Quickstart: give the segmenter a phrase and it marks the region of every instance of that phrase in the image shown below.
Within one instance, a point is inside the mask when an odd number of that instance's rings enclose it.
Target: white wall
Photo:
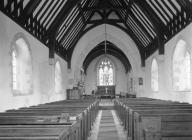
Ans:
[[[192,91],[174,91],[172,85],[173,81],[172,80],[172,59],[173,55],[176,45],[180,39],[184,40],[187,44],[188,48],[187,48],[189,51],[192,59],[192,25],[191,23],[189,26],[188,26],[174,37],[168,42],[165,45],[165,54],[161,56],[162,55],[158,55],[158,52],[157,52],[147,59],[146,63],[145,72],[145,82],[144,80],[145,88],[145,93],[143,96],[151,97],[156,98],[168,100],[171,100],[184,102],[188,102],[192,103]],[[159,68],[159,92],[153,92],[151,89],[151,64],[154,57],[155,59],[156,57]],[[192,60],[191,61],[191,69],[192,67]],[[192,83],[191,86],[192,88]]]
[[[113,63],[114,63],[115,71],[115,80],[116,90],[116,94],[119,94],[121,92],[128,92],[128,73],[127,75],[124,66],[121,62],[120,60],[113,56],[109,55],[108,56]],[[98,63],[102,60],[102,58],[106,56],[102,55],[93,60],[90,64],[87,70],[87,73],[85,79],[85,93],[87,94],[91,94],[91,91],[97,89],[97,67]]]
[[[70,80],[69,81],[69,85],[67,85],[71,88],[74,84],[75,86],[77,80],[80,75],[80,69],[83,64],[83,62],[86,57],[91,50],[97,45],[102,42],[105,38],[104,25],[100,25],[89,31],[84,35],[80,39],[75,47],[72,57],[71,64],[71,69],[69,73]],[[124,32],[118,28],[114,26],[110,25],[106,25],[107,29],[107,40],[111,42],[121,49],[125,54],[129,60],[133,70],[131,74],[135,82],[140,77],[143,77],[143,71],[141,67],[141,61],[139,52],[136,45],[132,39]],[[135,91],[139,94],[143,94],[143,88],[138,86],[138,82],[136,82],[135,83]]]
[[[41,43],[27,32],[20,27],[15,23],[4,15],[4,14],[0,12],[0,98],[0,111],[3,111],[7,109],[16,108],[23,106],[28,106],[52,101],[57,100],[63,99],[65,98],[65,94],[55,95],[57,96],[52,98],[53,94],[52,90],[54,85],[52,81],[54,76],[54,65],[49,65],[48,56],[48,48]],[[33,92],[31,95],[19,96],[14,96],[12,90],[12,77],[11,54],[11,42],[13,41],[14,37],[14,36],[19,33],[20,33],[24,34],[28,41],[30,45],[31,55],[32,53],[33,75]],[[63,74],[63,82],[64,88],[63,93],[65,93],[67,73],[66,72],[67,67],[67,63],[58,56],[56,56],[56,60],[60,60]]]

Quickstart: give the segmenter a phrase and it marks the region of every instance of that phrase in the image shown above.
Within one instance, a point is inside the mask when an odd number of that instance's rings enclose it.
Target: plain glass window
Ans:
[[[181,40],[177,43],[173,56],[173,89],[176,91],[189,91],[191,89],[191,85],[190,64],[190,55],[188,51],[187,50],[187,45],[185,41]]]
[[[158,69],[158,65],[156,59],[153,59],[151,69],[151,85],[152,91],[158,92],[159,90],[159,80]]]
[[[61,67],[59,62],[56,62],[55,67],[55,91],[56,93],[60,93],[62,90],[62,78]]]
[[[12,53],[12,67],[13,77],[12,81],[13,79],[13,90],[17,90],[18,86],[17,85],[17,62],[16,53],[14,50]]]
[[[12,80],[13,90],[14,94],[23,95],[28,94],[32,92],[32,67],[31,56],[28,44],[26,42],[23,38],[20,38],[16,40],[13,45],[12,58]]]

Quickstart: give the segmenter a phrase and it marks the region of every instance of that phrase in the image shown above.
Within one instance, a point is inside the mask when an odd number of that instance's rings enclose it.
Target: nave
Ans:
[[[192,140],[192,104],[184,103],[141,97],[138,98],[125,98],[109,100],[88,99],[86,100],[65,100],[35,106],[20,108],[16,110],[8,110],[5,112],[0,113],[0,140]]]
[[[192,126],[192,67],[192,0],[69,0],[0,0],[0,140],[86,140],[90,139],[107,140],[119,139],[134,140],[192,140]],[[114,98],[113,100],[97,100],[100,96]]]
[[[102,99],[101,101],[97,100],[71,100],[59,101],[40,105],[36,106],[32,106],[28,108],[22,108],[15,110],[9,110],[0,113],[0,140],[13,140],[11,139],[18,140],[54,140],[96,140],[126,140],[126,136],[116,113],[114,109],[114,104],[112,100],[108,99]]]

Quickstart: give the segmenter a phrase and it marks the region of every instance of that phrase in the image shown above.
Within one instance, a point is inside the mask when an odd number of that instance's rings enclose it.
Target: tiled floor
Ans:
[[[126,140],[126,133],[124,132],[119,120],[117,116],[115,111],[113,110],[108,110],[104,109],[106,110],[100,110],[98,114],[97,118],[95,122],[92,130],[91,135],[88,139],[89,140]],[[113,106],[113,102],[110,101],[112,100],[102,100],[100,103],[101,106]]]

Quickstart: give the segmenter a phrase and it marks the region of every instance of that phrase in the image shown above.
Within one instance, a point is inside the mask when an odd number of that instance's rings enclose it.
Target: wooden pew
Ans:
[[[131,130],[132,127],[128,129],[128,133],[130,133],[129,131]],[[154,108],[154,106],[155,104],[153,103],[152,108]],[[129,118],[129,116],[127,114],[126,117],[128,117]],[[127,125],[127,121],[126,122],[125,125]],[[150,107],[151,105],[149,104],[149,106],[148,107]],[[132,124],[132,121],[129,123]],[[143,105],[139,107],[143,107]],[[166,105],[166,108],[167,108],[167,105]],[[142,109],[145,109],[145,108],[142,108]],[[127,120],[129,120],[128,118]],[[137,103],[136,106],[137,106]],[[159,107],[162,108],[162,107]],[[147,108],[150,109],[150,108]],[[159,106],[159,105],[158,105]],[[130,107],[130,106],[129,106]],[[144,106],[145,107],[145,106]],[[130,134],[129,135],[130,135]]]
[[[154,100],[148,99],[147,98],[147,102],[142,100],[143,101],[131,102],[124,102],[120,105],[117,105],[117,104],[115,101],[117,107],[118,106],[121,108],[117,108],[116,106],[116,110],[117,110],[120,117],[123,122],[123,123],[125,127],[125,129],[127,129],[126,126],[128,115],[129,114],[128,111],[129,108],[138,107],[142,108],[142,106],[145,110],[146,107],[151,107],[151,108],[159,106],[160,108],[164,107],[166,108],[168,106],[174,106],[178,108],[178,106],[184,106],[186,107],[190,105],[188,104],[184,104],[186,103],[182,104],[177,102],[158,101],[160,100],[157,101],[153,99]],[[139,100],[138,98],[137,100]],[[163,104],[161,103],[163,102]],[[152,101],[154,102],[151,102]]]
[[[80,110],[79,107],[70,107],[71,105],[73,106],[73,104],[69,104],[69,105],[64,102],[64,103],[59,102],[61,103],[58,104],[57,102],[56,106],[54,103],[54,108],[51,103],[52,108],[50,110],[50,102],[48,105],[49,108],[47,109],[45,109],[47,105],[43,105],[43,108],[41,104],[40,106],[36,108],[37,107],[27,108],[22,108],[18,111],[17,112],[22,114],[24,113],[26,115],[34,115],[34,110],[36,111],[40,111],[44,112],[45,115],[51,115],[49,111],[54,109],[54,111],[51,111],[55,114],[56,114],[58,110],[60,114],[61,109],[60,109],[58,109],[58,107],[60,104],[60,108],[61,108],[62,104],[66,104],[63,106],[66,107],[67,104],[69,106],[66,108],[65,109],[65,112],[69,112],[72,110],[72,111],[76,110]],[[87,131],[90,131],[91,127],[91,126],[93,123],[94,119],[96,116],[96,112],[98,112],[98,107],[96,106],[98,106],[98,102],[96,102],[97,105],[92,105],[90,108],[82,108],[82,106],[81,109],[86,111],[84,111],[85,113],[83,115],[83,124],[84,124],[83,128],[84,134],[82,134],[88,136]],[[87,106],[85,101],[84,100],[83,106]],[[15,111],[11,110],[7,112],[13,112],[11,111],[15,112]],[[25,110],[25,112],[21,112],[21,110]],[[66,102],[70,103],[72,102],[68,101]],[[78,106],[79,102],[77,100],[78,104],[76,105]],[[72,114],[70,113],[70,115],[74,115]],[[82,105],[80,103],[80,106]],[[37,113],[38,115],[40,114],[38,113]],[[63,109],[62,112],[64,111]],[[79,112],[84,112],[82,111]],[[80,102],[81,103],[83,101]],[[94,107],[94,111],[93,109]],[[42,113],[41,115],[43,115]],[[66,110],[67,108],[67,111]]]
[[[21,125],[22,126],[12,127],[0,127],[0,139],[3,140],[39,140],[75,140],[75,137],[72,137],[71,127],[62,125],[54,125],[54,127],[49,125],[45,125],[41,126],[35,125],[25,126],[25,127]]]
[[[127,129],[129,126],[128,133],[130,132],[133,127],[132,125],[133,119],[133,114],[134,112],[138,112],[142,113],[143,111],[146,112],[148,111],[149,114],[157,113],[159,112],[166,113],[170,113],[174,112],[175,113],[180,112],[178,113],[183,113],[188,112],[186,113],[191,113],[192,107],[192,106],[180,106],[176,105],[178,106],[171,105],[163,106],[157,105],[159,106],[152,105],[154,106],[149,107],[151,106],[143,107],[145,106],[139,107],[133,107],[129,108],[131,107],[127,108],[126,112],[127,110],[126,116],[127,118],[125,124]]]
[[[66,109],[66,107],[71,109],[73,110],[74,107],[84,107],[89,105],[86,104],[90,104],[90,102],[96,101],[94,100],[89,101],[88,99],[88,103],[86,100],[82,100],[78,101],[80,100],[74,101],[75,100],[72,100],[64,102],[60,101],[55,104],[56,103],[52,104],[50,103],[38,106],[34,106],[31,108],[44,108],[44,106],[46,107],[53,108],[51,107],[58,108],[63,108],[63,105]],[[94,120],[96,117],[97,111],[98,113],[98,108],[96,108],[93,110],[92,108],[96,107],[97,106],[99,105],[95,105],[92,107],[91,108],[92,110],[87,111],[89,112],[90,111],[91,113],[92,114],[88,113],[88,119],[91,119],[87,121],[89,122],[87,123],[89,123],[87,127],[88,127],[89,131],[91,129],[91,125],[92,125]],[[71,104],[69,104],[70,102]],[[72,108],[71,107],[72,104]],[[80,103],[82,104],[79,104]],[[86,115],[85,116],[86,118]]]
[[[18,110],[10,110],[4,113],[0,113],[0,130],[3,129],[7,129],[7,131],[12,131],[11,128],[15,128],[13,126],[19,126],[21,127],[16,129],[23,131],[22,127],[32,126],[43,125],[47,125],[52,126],[61,125],[65,126],[70,127],[70,132],[73,132],[65,139],[76,140],[84,140],[86,139],[91,128],[91,124],[92,124],[95,118],[98,111],[98,101],[91,100],[93,101],[88,101],[82,104],[81,105],[82,101],[76,101],[75,106],[71,105],[74,101],[60,101],[55,103],[51,103],[37,106],[35,106],[28,108],[22,108]],[[60,119],[62,115],[61,114],[63,113],[69,113],[69,115],[73,115],[70,118],[75,119],[73,125],[67,122],[61,122]],[[42,135],[41,139],[44,139],[44,136]],[[3,135],[1,139],[5,138]],[[12,127],[8,129],[9,126],[12,126]],[[17,138],[19,139],[23,136],[19,137]],[[75,122],[76,125],[74,125]],[[45,138],[46,140],[46,135]]]
[[[50,134],[54,136],[55,138],[53,139],[58,139],[75,140],[79,139],[80,135],[80,127],[79,123],[74,121],[73,123],[71,122],[60,122],[61,120],[58,121],[57,119],[59,118],[55,117],[50,117],[44,116],[40,117],[34,116],[36,117],[27,116],[29,117],[23,116],[24,117],[18,116],[20,117],[11,116],[5,117],[7,116],[0,116],[0,139],[13,139],[14,136],[14,139],[32,139],[33,136],[35,140],[36,139],[41,139],[47,138]],[[54,130],[61,132],[59,133],[52,133],[56,131],[51,131]],[[46,132],[44,133],[38,134],[38,132]],[[5,131],[6,133],[3,134],[1,133]],[[10,134],[9,135],[10,132],[15,132]],[[33,130],[38,130],[34,132]],[[28,135],[29,137],[29,138],[27,137]],[[24,136],[23,134],[24,132]]]
[[[23,110],[17,110],[15,113],[14,111],[8,112],[1,114],[0,115],[1,117],[4,116],[6,117],[8,122],[3,121],[5,122],[2,124],[7,123],[16,124],[21,123],[22,120],[18,121],[18,119],[16,120],[12,120],[10,123],[10,118],[8,119],[7,117],[13,116],[18,118],[23,116],[28,117],[32,116],[36,116],[36,118],[41,118],[40,116],[48,117],[49,116],[51,117],[57,115],[57,118],[53,119],[53,121],[59,119],[62,112],[63,113],[69,113],[70,116],[77,116],[78,114],[78,118],[81,128],[82,139],[86,139],[84,138],[87,137],[88,134],[87,133],[88,129],[87,128],[88,119],[86,111],[82,110],[78,110],[76,111],[72,110],[68,110],[67,108],[66,112],[64,109],[60,110],[53,110],[47,109],[49,110],[39,110],[41,111],[35,110],[29,110],[25,111]],[[44,119],[37,119],[35,123],[42,123],[40,122]],[[27,123],[29,122],[25,122],[25,124]],[[32,119],[31,121],[33,121]],[[50,122],[51,124],[51,121]]]
[[[175,127],[177,124],[178,128],[182,124],[187,124],[181,121],[183,120],[180,120],[174,121],[174,117],[177,115],[182,115],[183,118],[187,112],[184,112],[174,111],[168,110],[171,112],[165,111],[158,110],[160,111],[152,113],[152,111],[147,112],[134,112],[134,116],[132,122],[134,123],[132,123],[131,138],[132,136],[134,140],[143,140],[144,138],[143,130],[148,130],[151,134],[150,130],[151,131],[156,133],[155,136],[153,132],[153,135],[159,140],[160,139],[160,135],[158,133],[162,133],[165,129],[163,128],[166,128],[161,126],[169,126],[168,124],[171,122],[171,123],[175,123]],[[167,116],[173,120],[169,121],[166,120]],[[188,120],[187,122],[191,125],[192,120]],[[173,127],[172,126],[172,129],[170,125],[169,129],[173,130]],[[188,127],[185,128],[190,128],[190,125]],[[188,114],[191,115],[191,114],[192,113]]]
[[[192,117],[191,110],[191,105],[185,103],[183,104],[176,102],[167,102],[163,104],[160,104],[161,101],[154,102],[155,100],[150,104],[149,100],[148,99],[147,103],[143,102],[136,101],[136,105],[135,107],[133,102],[127,105],[121,103],[120,102],[118,106],[118,100],[115,104],[117,108],[120,106],[125,110],[128,110],[127,115],[126,117],[130,117],[129,118],[127,122],[129,126],[128,131],[128,136],[135,140],[142,140],[146,137],[147,140],[159,140],[162,136],[162,139],[166,140],[170,138],[172,138],[171,140],[176,138],[178,139],[177,131],[178,132],[182,132],[187,130],[189,132],[182,133],[185,135],[180,135],[180,139],[182,140],[187,139],[192,139],[192,138],[190,134],[192,129],[191,128]],[[118,112],[121,113],[122,110]],[[175,134],[174,132],[175,129]]]

